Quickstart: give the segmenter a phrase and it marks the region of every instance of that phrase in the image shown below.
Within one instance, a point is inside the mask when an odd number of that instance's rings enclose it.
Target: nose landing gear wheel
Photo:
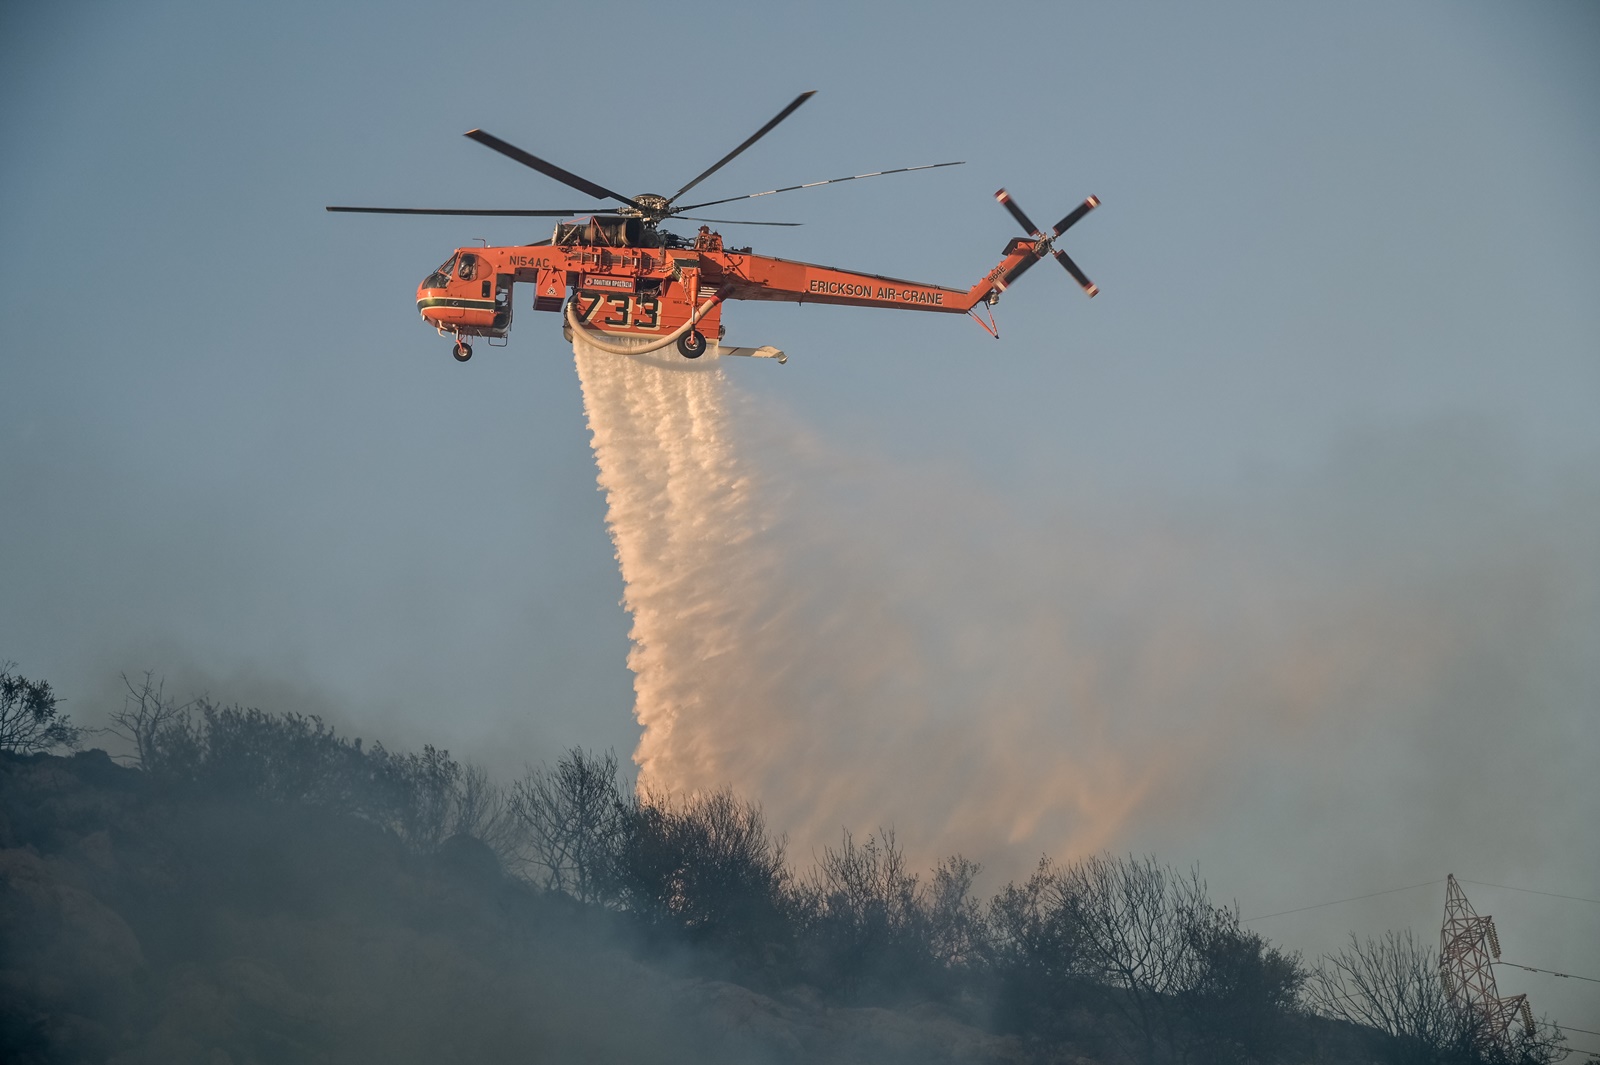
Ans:
[[[706,338],[697,330],[691,330],[678,338],[677,347],[680,353],[687,359],[695,359],[703,355],[706,350]]]
[[[462,341],[457,341],[454,346],[452,352],[454,358],[459,362],[464,363],[472,357],[472,348],[470,344]]]

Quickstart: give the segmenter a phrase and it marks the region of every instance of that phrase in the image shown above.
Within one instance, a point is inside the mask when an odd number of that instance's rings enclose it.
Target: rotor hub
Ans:
[[[665,197],[655,194],[637,194],[633,199],[643,210],[635,212],[627,208],[622,209],[623,213],[635,213],[651,224],[658,222],[672,214],[669,202]]]

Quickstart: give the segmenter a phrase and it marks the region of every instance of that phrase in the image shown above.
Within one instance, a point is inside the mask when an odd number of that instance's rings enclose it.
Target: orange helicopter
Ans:
[[[648,352],[673,346],[687,360],[707,353],[787,359],[779,349],[723,347],[722,305],[729,300],[758,300],[893,308],[971,315],[991,336],[999,337],[991,309],[986,323],[974,309],[993,306],[1010,283],[1051,252],[1091,298],[1099,290],[1054,242],[1101,202],[1092,195],[1045,233],[1033,223],[1003,188],[996,195],[1028,235],[1010,240],[999,263],[970,288],[959,289],[753,254],[750,248],[730,247],[705,224],[689,239],[658,228],[671,217],[716,224],[790,226],[798,224],[697,218],[683,212],[827,184],[962,164],[939,163],[864,174],[681,205],[683,196],[754,144],[815,94],[802,93],[749,138],[669,197],[645,193],[630,198],[561,168],[479,129],[466,133],[469,138],[588,195],[617,201],[621,207],[565,210],[481,210],[328,206],[329,212],[497,217],[589,217],[557,224],[551,239],[527,245],[459,248],[417,287],[417,305],[423,319],[454,342],[453,355],[460,363],[472,358],[471,336],[505,341],[512,322],[512,290],[519,281],[534,286],[533,310],[563,312],[568,339],[579,330],[593,346],[620,354]]]

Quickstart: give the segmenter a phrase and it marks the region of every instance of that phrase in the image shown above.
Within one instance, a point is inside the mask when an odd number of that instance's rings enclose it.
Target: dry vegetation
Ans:
[[[132,686],[115,726],[133,753],[124,767],[100,752],[0,754],[0,999],[0,1057],[9,1062],[359,1060],[1300,1062],[1540,1063],[1556,1056],[1541,1039],[1501,1052],[1454,1019],[1425,978],[1391,995],[1392,974],[1425,973],[1432,960],[1398,940],[1359,946],[1313,970],[1240,924],[1236,910],[1212,903],[1199,876],[1143,858],[1100,856],[1039,869],[986,900],[973,895],[977,866],[954,855],[924,876],[908,868],[891,830],[843,840],[804,875],[792,869],[757,806],[727,791],[680,799],[633,794],[613,757],[575,750],[503,787],[434,747],[403,754],[341,736],[315,718],[206,704],[175,706],[148,680]]]

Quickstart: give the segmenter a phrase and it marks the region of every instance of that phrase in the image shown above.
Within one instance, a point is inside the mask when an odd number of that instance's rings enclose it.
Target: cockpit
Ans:
[[[511,322],[511,296],[516,274],[509,269],[502,269],[494,256],[482,250],[460,249],[428,275],[418,287],[417,306],[424,320],[441,331],[455,335],[459,343],[461,336],[505,337]],[[458,350],[457,357],[461,358],[464,351]],[[470,358],[470,347],[464,349]]]
[[[472,281],[477,277],[479,266],[479,256],[470,252],[458,252],[426,277],[421,287],[434,289],[446,287],[455,277],[463,281]]]

